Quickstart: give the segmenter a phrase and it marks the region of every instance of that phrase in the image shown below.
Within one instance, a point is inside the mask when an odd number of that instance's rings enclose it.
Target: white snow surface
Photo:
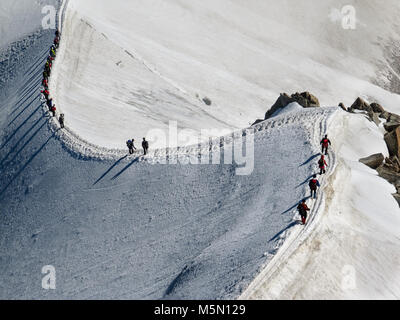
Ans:
[[[42,23],[42,18],[46,16],[42,14],[42,9],[50,2],[42,0],[2,0],[0,3],[0,50],[11,42],[18,40],[21,37],[28,35],[34,30],[40,27]]]
[[[357,96],[382,103],[386,109],[400,113],[399,96],[384,89],[396,89],[396,70],[390,54],[398,37],[398,1],[388,1],[384,7],[377,1],[347,1],[357,8],[358,28],[351,31],[342,29],[338,20],[339,1],[191,1],[135,1],[135,7],[121,1],[70,0],[66,10],[62,42],[51,81],[51,90],[59,110],[67,114],[67,129],[61,131],[42,106],[38,92],[43,64],[54,35],[53,30],[41,30],[35,2],[25,11],[8,7],[7,12],[25,23],[15,30],[1,20],[0,30],[10,30],[1,51],[0,124],[0,298],[5,299],[218,299],[222,298],[267,299],[350,299],[383,298],[400,299],[399,251],[400,209],[391,195],[395,189],[357,159],[377,152],[387,153],[381,129],[361,115],[347,114],[335,108],[302,109],[295,103],[271,119],[254,126],[255,147],[254,170],[250,176],[236,176],[237,165],[161,165],[166,150],[152,148],[149,157],[126,156],[124,140],[134,137],[138,139],[150,128],[166,129],[169,120],[177,120],[180,127],[192,129],[215,128],[237,130],[238,134],[272,105],[279,92],[310,91],[319,97],[323,105],[350,104]],[[328,157],[329,171],[321,180],[323,186],[316,201],[307,200],[312,210],[306,227],[298,225],[297,202],[308,195],[307,182],[315,171],[320,139],[327,131],[334,145]],[[169,150],[170,157],[192,158],[208,148],[226,154],[231,137],[226,136],[222,145],[219,141]],[[57,269],[57,290],[46,291],[41,288],[41,267],[52,264]],[[212,106],[206,106],[200,99],[206,96],[212,100]]]
[[[336,0],[316,1],[205,0],[135,0],[128,3],[124,0],[70,0],[66,12],[63,39],[51,91],[60,110],[66,114],[67,126],[89,142],[107,148],[125,148],[125,141],[132,137],[140,141],[153,128],[166,130],[170,120],[178,120],[178,126],[197,132],[204,128],[236,129],[246,127],[258,118],[263,118],[266,111],[275,101],[280,91],[290,93],[307,90],[317,95],[322,105],[336,105],[341,101],[349,105],[359,96],[380,102],[389,110],[394,110],[400,103],[399,96],[382,90],[392,83],[398,83],[400,71],[395,60],[400,34],[399,22],[400,4],[397,0],[386,0],[384,5],[378,0],[359,1],[351,0],[345,4],[355,6],[357,23],[355,30],[342,29],[342,2]],[[211,98],[212,105],[208,106],[200,100],[205,97]]]
[[[314,231],[289,254],[285,255],[287,248],[293,245],[289,239],[275,257],[271,264],[274,268],[265,269],[241,296],[242,299],[400,299],[400,208],[390,193],[396,193],[394,186],[377,176],[377,172],[360,163],[358,159],[374,153],[382,153],[387,156],[388,152],[381,133],[377,126],[361,115],[355,115],[339,112],[330,126],[330,134],[335,137],[334,147],[336,151],[338,165],[325,190],[327,201],[321,217]]]

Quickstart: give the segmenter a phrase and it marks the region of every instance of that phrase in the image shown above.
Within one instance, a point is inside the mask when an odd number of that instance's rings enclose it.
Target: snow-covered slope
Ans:
[[[168,120],[177,120],[180,126],[198,130],[204,128],[243,128],[262,115],[281,91],[309,90],[316,94],[324,105],[336,104],[339,98],[348,104],[358,95],[372,97],[390,110],[396,111],[400,97],[372,84],[376,82],[395,91],[396,80],[389,83],[376,76],[389,68],[391,55],[375,41],[389,45],[396,39],[398,4],[392,0],[383,8],[375,1],[348,1],[356,6],[360,24],[356,31],[343,30],[334,18],[338,1],[273,2],[269,1],[138,1],[135,7],[120,1],[70,1],[65,17],[63,39],[51,81],[51,90],[59,110],[66,113],[67,130],[61,131],[41,106],[38,93],[43,65],[55,30],[38,30],[36,3],[18,18],[34,23],[11,34],[1,52],[0,159],[0,299],[147,298],[236,298],[243,292],[244,298],[398,298],[399,208],[389,193],[394,189],[368,169],[357,163],[358,158],[385,149],[380,132],[360,116],[335,112],[338,108],[300,109],[295,104],[276,117],[256,126],[254,170],[250,176],[236,176],[237,165],[163,165],[156,162],[163,152],[151,150],[150,157],[128,157],[119,150],[107,150],[102,147],[123,148],[126,138],[145,136],[148,128],[165,128]],[[310,223],[304,228],[296,223],[296,205],[307,193],[307,181],[315,170],[319,139],[326,131],[330,132],[337,153],[330,153],[330,177],[324,178],[324,189],[312,207]],[[43,291],[41,267],[52,264],[57,270],[57,290]],[[346,292],[342,291],[343,271],[355,270],[357,286]],[[195,148],[173,150],[182,158],[198,153]],[[206,95],[214,102],[209,107],[199,100]],[[371,201],[370,188],[374,191],[375,199]]]
[[[359,1],[352,0],[345,3],[354,6],[357,22],[355,30],[343,29],[341,12],[343,4],[336,0],[323,1],[309,0],[304,1],[212,0],[183,1],[179,0],[134,0],[127,5],[126,0],[69,0],[65,24],[65,34],[57,67],[57,78],[52,89],[57,103],[67,115],[68,126],[88,141],[102,146],[124,148],[126,139],[134,137],[141,140],[151,128],[167,129],[168,120],[177,120],[180,127],[195,130],[206,128],[243,128],[262,116],[275,100],[279,92],[285,91],[289,93],[307,90],[317,93],[323,105],[337,105],[341,100],[348,106],[357,96],[370,97],[386,106],[390,110],[400,104],[399,96],[388,94],[375,83],[399,93],[398,82],[400,72],[395,61],[400,31],[398,20],[400,6],[398,0],[387,0],[384,5],[378,0]],[[213,104],[209,107],[200,100],[207,95]]]
[[[132,157],[104,161],[76,153],[66,145],[41,106],[38,93],[44,60],[54,32],[41,30],[33,38],[33,42],[22,50],[17,61],[4,71],[15,70],[14,77],[1,92],[5,98],[1,103],[2,126],[0,178],[0,268],[1,298],[35,298],[234,298],[243,290],[275,252],[296,215],[294,208],[300,198],[306,196],[306,182],[315,167],[312,158],[316,151],[315,139],[323,134],[325,127],[320,125],[335,109],[307,110],[286,114],[259,125],[255,137],[254,173],[247,176],[236,175],[237,165],[163,165]],[[41,267],[53,264],[57,273],[57,290],[44,291],[41,286]],[[19,42],[12,44],[13,52],[19,48]]]
[[[362,115],[347,114],[341,111],[336,116],[330,127],[330,134],[335,137],[335,147],[339,163],[326,188],[327,200],[322,216],[314,231],[289,254],[285,256],[287,243],[270,264],[276,268],[268,268],[262,272],[242,295],[242,299],[400,299],[400,208],[390,193],[397,192],[393,186],[378,176],[375,171],[360,163],[358,159],[374,153],[382,153],[387,156],[388,152],[381,133],[377,126]]]

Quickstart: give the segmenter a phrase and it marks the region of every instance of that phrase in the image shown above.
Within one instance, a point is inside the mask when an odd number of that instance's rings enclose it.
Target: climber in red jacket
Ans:
[[[328,138],[328,135],[324,135],[326,136],[321,140],[320,144],[322,145],[322,151],[321,153],[323,154],[325,150],[325,155],[329,154],[328,153],[328,148],[330,144],[331,146],[331,142]]]
[[[326,167],[328,166],[325,160],[324,155],[321,155],[321,157],[319,161],[318,160],[318,164],[320,169],[320,175],[325,174],[326,172]]]
[[[306,200],[302,200],[300,204],[299,204],[297,208],[301,217],[302,222],[303,226],[306,222],[308,211],[310,211],[306,203]]]

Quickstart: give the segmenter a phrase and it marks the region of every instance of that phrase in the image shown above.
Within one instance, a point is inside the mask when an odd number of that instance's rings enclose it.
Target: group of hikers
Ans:
[[[326,174],[327,161],[326,163],[325,157],[328,153],[328,149],[332,142],[329,140],[327,134],[323,138],[320,143],[322,147],[321,158],[319,159],[318,164],[320,171],[320,175]],[[306,222],[308,213],[310,210],[306,203],[306,199],[303,199],[297,207],[297,209],[300,215],[303,226]],[[309,186],[312,200],[317,198],[317,189],[321,186],[315,173],[312,178],[309,182]]]
[[[129,150],[129,154],[133,154],[135,150],[137,150],[134,144],[135,140],[133,139],[129,140],[126,143]],[[145,156],[148,153],[149,145],[148,141],[144,138],[143,137],[142,146]]]
[[[59,30],[56,30],[54,39],[53,44],[50,49],[48,57],[44,68],[43,75],[42,85],[43,89],[41,92],[44,98],[45,98],[46,104],[49,109],[49,111],[54,118],[56,115],[56,107],[53,100],[50,96],[49,86],[48,84],[52,69],[53,63],[56,57],[57,51],[59,47],[61,34],[60,34]],[[134,139],[127,141],[127,145],[129,150],[129,154],[133,154],[136,149],[134,143]],[[142,146],[145,155],[148,153],[149,145],[148,141],[143,137]],[[62,112],[58,118],[61,128],[64,128],[65,116]]]
[[[59,46],[60,40],[60,33],[57,29],[55,33],[55,38],[53,44],[50,49],[48,57],[44,68],[43,75],[42,85],[43,89],[41,92],[46,101],[46,105],[54,118],[56,115],[56,107],[53,100],[50,96],[49,87],[48,83],[54,61],[56,57],[56,53]],[[64,114],[60,114],[59,118],[60,128],[64,128],[65,117]]]

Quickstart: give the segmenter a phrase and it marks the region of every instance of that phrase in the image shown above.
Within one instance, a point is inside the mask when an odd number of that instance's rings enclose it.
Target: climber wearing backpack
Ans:
[[[58,36],[56,36],[54,40],[54,45],[57,49],[59,46],[59,40],[60,40]]]
[[[311,197],[315,199],[316,199],[317,192],[317,188],[320,187],[320,184],[318,180],[317,179],[317,175],[314,175],[312,180],[311,178],[310,182],[309,180],[309,185],[311,193]]]
[[[318,160],[318,164],[320,169],[320,175],[325,174],[326,172],[326,167],[328,166],[325,160],[324,155],[321,155],[321,157],[319,161]]]
[[[307,216],[308,211],[310,211],[306,203],[306,201],[305,199],[300,202],[300,203],[297,207],[299,213],[301,217],[302,222],[303,226],[306,222]]]
[[[56,115],[56,107],[57,106],[53,105],[50,110],[52,114],[53,117],[57,116]]]
[[[133,154],[134,153],[133,144],[132,140],[128,140],[126,143],[129,150],[129,154]]]
[[[60,127],[63,128],[64,128],[64,114],[61,114],[59,118]]]
[[[48,88],[48,80],[47,79],[43,79],[42,81],[42,85],[46,91]]]
[[[53,59],[54,58],[56,57],[56,53],[55,48],[52,47],[50,50],[50,55]]]
[[[142,145],[144,151],[144,155],[146,155],[148,151],[149,145],[145,138],[143,138]]]
[[[48,98],[46,103],[49,109],[49,111],[51,111],[53,107],[53,102],[52,98]]]
[[[326,136],[321,140],[320,144],[322,145],[322,152],[321,152],[323,155],[325,150],[325,155],[329,154],[328,153],[328,148],[330,144],[331,146],[331,142],[328,138],[328,135],[324,135]]]
[[[48,89],[44,89],[46,90],[42,90],[41,92],[46,100],[46,102],[49,98],[50,93],[49,93]]]

